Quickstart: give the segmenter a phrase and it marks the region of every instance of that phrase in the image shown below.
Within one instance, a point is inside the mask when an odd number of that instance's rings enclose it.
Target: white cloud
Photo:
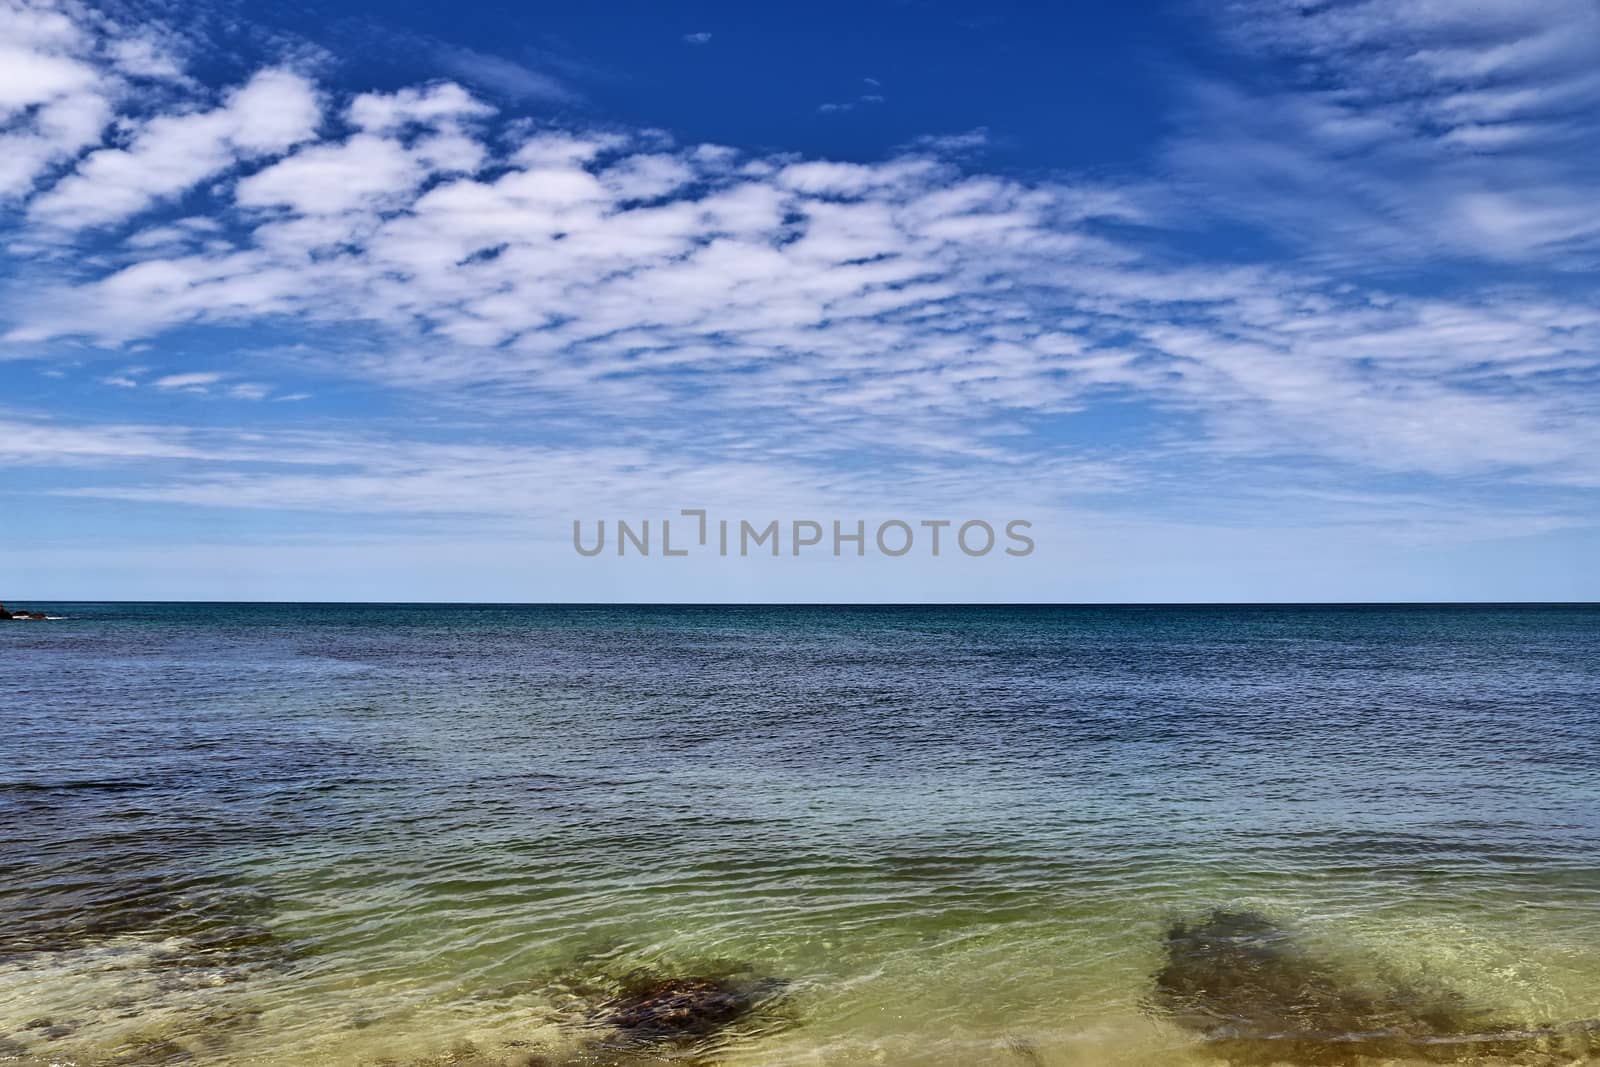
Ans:
[[[188,322],[251,321],[267,313],[331,322],[364,321],[407,340],[341,367],[401,385],[479,384],[604,408],[653,400],[755,413],[803,448],[841,447],[864,419],[882,444],[885,424],[897,425],[910,449],[991,450],[971,420],[1013,411],[1061,415],[1102,394],[1126,394],[1200,417],[1220,454],[1306,450],[1342,461],[1443,474],[1521,466],[1568,479],[1586,468],[1593,413],[1540,389],[1538,374],[1593,368],[1600,318],[1580,305],[1500,299],[1398,303],[1321,278],[1260,269],[1173,270],[1137,246],[1093,235],[1094,220],[1142,221],[1143,211],[1113,190],[962,175],[927,154],[870,164],[732,158],[712,151],[632,152],[615,136],[545,133],[526,142],[493,178],[453,177],[425,188],[414,144],[369,134],[312,146],[238,183],[240,202],[275,209],[246,248],[161,255],[30,303],[14,340],[78,334],[125,340]],[[1500,395],[1478,394],[1467,370],[1499,376]],[[1552,437],[1536,429],[1555,418],[1568,429]]]
[[[170,36],[147,30],[144,35],[124,37],[111,43],[108,51],[114,67],[121,73],[135,77],[160,80],[181,80],[184,76],[183,63],[179,57],[177,44]]]
[[[647,200],[665,196],[678,190],[698,177],[695,168],[685,161],[670,155],[655,153],[629,156],[606,168],[599,177],[610,194],[618,201]]]
[[[7,417],[8,432],[0,435],[0,461],[16,466],[49,466],[100,465],[155,459],[197,459],[204,455],[202,450],[183,440],[183,435],[157,428],[113,425],[73,426],[17,417],[13,414]]]
[[[884,103],[886,99],[882,94],[874,92],[860,95],[851,100],[840,102],[826,102],[818,106],[817,110],[822,113],[840,113],[852,111],[863,105],[875,105]]]
[[[311,146],[239,182],[236,195],[240,204],[252,207],[284,207],[301,214],[316,215],[336,214],[370,205],[375,207],[413,190],[426,173],[415,157],[397,142],[368,135],[358,135],[343,144]]]
[[[0,115],[11,115],[42,102],[93,87],[101,80],[98,72],[89,64],[66,56],[43,53],[12,43],[0,43]]]
[[[320,119],[314,87],[302,76],[283,70],[267,70],[255,75],[246,85],[230,93],[220,108],[184,114],[156,116],[141,124],[125,148],[105,148],[90,154],[70,175],[30,202],[28,214],[34,221],[69,229],[113,223],[134,215],[159,200],[175,197],[239,162],[281,152],[312,136]]]
[[[1246,55],[1279,61],[1271,76],[1255,78],[1252,87],[1197,80],[1189,86],[1191,105],[1172,159],[1184,173],[1205,183],[1209,210],[1255,219],[1341,263],[1447,256],[1495,261],[1548,262],[1566,256],[1576,268],[1588,264],[1600,237],[1600,228],[1583,206],[1600,197],[1600,185],[1582,147],[1600,136],[1600,7],[1585,0],[1497,0],[1471,5],[1380,0],[1310,5],[1278,0],[1240,0],[1221,9],[1218,24]]]
[[[569,102],[576,100],[578,96],[557,78],[502,57],[458,46],[440,46],[435,51],[435,59],[444,70],[462,80],[512,99]]]
[[[19,127],[0,135],[0,200],[27,194],[41,175],[51,167],[66,160],[83,147],[97,142],[111,115],[111,106],[108,100],[97,92],[90,91],[64,95],[43,104]]]
[[[12,2],[0,2],[0,202],[26,194],[41,174],[98,140],[111,115],[111,97],[116,91],[114,79],[96,65],[92,54],[96,39],[65,14],[50,5]]]
[[[708,32],[694,32],[683,35],[682,40],[686,43],[693,45],[704,45],[709,43],[712,39],[712,34]]]
[[[208,387],[220,381],[224,375],[213,372],[186,372],[159,377],[152,382],[153,387],[164,390],[205,391]]]
[[[383,134],[394,132],[410,124],[418,123],[436,127],[487,118],[495,113],[494,108],[475,99],[461,87],[453,83],[443,83],[420,89],[405,89],[392,93],[367,93],[356,96],[347,113],[352,123],[372,133]]]
[[[461,129],[460,123],[493,115],[493,109],[476,101],[459,86],[446,83],[424,89],[358,96],[349,109],[350,120],[363,131],[340,143],[313,144],[239,181],[234,194],[239,204],[253,208],[282,208],[306,218],[274,225],[264,235],[275,245],[313,248],[346,241],[363,224],[353,213],[371,214],[405,205],[427,179],[443,174],[470,173],[482,166],[487,155],[483,145]],[[425,130],[408,137],[405,132],[419,125]]]

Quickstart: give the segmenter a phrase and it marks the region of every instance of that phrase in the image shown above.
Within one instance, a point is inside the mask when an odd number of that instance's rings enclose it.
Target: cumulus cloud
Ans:
[[[391,93],[365,93],[357,96],[351,103],[348,113],[351,122],[364,130],[378,134],[385,134],[415,123],[433,127],[452,126],[464,121],[487,118],[495,113],[494,108],[474,98],[457,84],[443,83],[420,89],[405,89]]]
[[[451,83],[418,90],[358,96],[349,107],[349,119],[363,131],[341,143],[312,145],[239,181],[235,191],[237,203],[251,208],[283,208],[299,216],[320,217],[399,206],[430,176],[447,173],[470,173],[482,165],[487,154],[482,145],[461,131],[461,122],[491,115],[494,110]],[[277,226],[276,236],[310,231],[307,227]],[[412,127],[422,127],[407,140],[401,134]]]
[[[40,175],[97,140],[112,115],[111,98],[116,89],[114,78],[94,61],[95,37],[50,5],[11,2],[0,3],[0,203],[27,193]]]
[[[343,144],[312,146],[239,182],[235,195],[240,204],[252,207],[282,207],[302,215],[337,214],[369,204],[380,204],[413,190],[426,172],[412,154],[395,141],[359,134]]]
[[[174,197],[242,161],[282,152],[313,135],[321,115],[314,88],[304,77],[286,70],[267,70],[254,75],[247,84],[229,93],[219,107],[182,114],[154,116],[138,126],[125,147],[100,149],[87,156],[75,171],[30,202],[28,213],[31,220],[67,230],[124,221],[162,199]]]

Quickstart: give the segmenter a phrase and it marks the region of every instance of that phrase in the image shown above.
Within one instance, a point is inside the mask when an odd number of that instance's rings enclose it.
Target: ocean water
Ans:
[[[1529,1031],[1600,1017],[1600,608],[1581,606],[1062,608],[588,607],[44,604],[61,621],[0,623],[0,1064],[391,1064],[1078,1065],[1346,1062],[1595,1063],[1600,1042],[1537,1037],[1518,1049],[1218,1043],[1174,1015],[1159,982],[1174,925],[1225,912],[1261,916],[1351,983],[1447,998],[1462,1016]],[[755,1005],[725,1029],[681,1041],[620,1040],[606,1008],[631,982],[734,975]]]

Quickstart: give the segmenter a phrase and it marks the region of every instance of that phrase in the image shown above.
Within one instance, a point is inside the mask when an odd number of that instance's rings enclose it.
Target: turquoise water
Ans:
[[[1268,916],[1352,978],[1449,991],[1466,1008],[1527,1028],[1600,1017],[1600,609],[1590,607],[1128,608],[561,608],[390,606],[34,604],[66,619],[0,624],[7,689],[0,754],[0,1063],[296,1065],[402,1063],[1205,1064],[1237,1057],[1162,1012],[1154,985],[1171,923],[1227,908]],[[745,975],[773,993],[705,1041],[618,1044],[603,1007],[639,976]],[[1583,1047],[1538,1042],[1512,1059],[1474,1051],[1466,1062],[1589,1063]]]

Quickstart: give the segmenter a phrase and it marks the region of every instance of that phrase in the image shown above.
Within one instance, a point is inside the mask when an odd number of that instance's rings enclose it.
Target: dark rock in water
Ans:
[[[1006,1051],[1010,1053],[1013,1058],[1032,1067],[1043,1067],[1045,1061],[1034,1043],[1024,1038],[1016,1036],[1011,1036],[1006,1039],[1005,1044]]]
[[[9,619],[13,617],[11,612],[6,609],[3,604],[0,604],[0,620]]]
[[[156,1038],[138,1042],[126,1047],[108,1062],[113,1067],[157,1067],[168,1064],[186,1063],[192,1061],[194,1057],[188,1049],[174,1041],[164,1038]]]
[[[737,976],[666,976],[642,973],[624,981],[622,990],[597,1006],[593,1021],[612,1030],[627,1042],[654,1044],[689,1044],[710,1038],[742,1020],[776,995],[782,985],[772,980]]]
[[[671,1040],[710,1036],[747,1014],[757,1001],[750,992],[723,979],[704,977],[671,977],[650,979],[636,984],[600,1007],[599,1021],[631,1037],[649,1040]]]
[[[1155,977],[1157,1001],[1164,1012],[1186,1028],[1210,1035],[1248,1031],[1272,1033],[1294,1029],[1356,1031],[1377,1010],[1374,1001],[1363,992],[1347,987],[1326,965],[1310,957],[1289,932],[1258,913],[1218,911],[1197,924],[1175,923],[1166,934],[1166,961]]]
[[[527,1051],[533,1047],[525,1042],[508,1042],[503,1053],[481,1049],[469,1041],[460,1041],[444,1051],[420,1058],[402,1060],[390,1057],[369,1061],[366,1067],[604,1067],[590,1061],[556,1060],[536,1051]]]
[[[1332,1065],[1357,1064],[1368,1058],[1401,1058],[1439,1062],[1481,1061],[1483,1057],[1518,1056],[1517,1063],[1570,1063],[1573,1056],[1600,1050],[1600,1022],[1579,1022],[1563,1026],[1519,1027],[1486,1017],[1449,990],[1415,988],[1393,983],[1359,980],[1307,948],[1290,930],[1255,912],[1216,911],[1200,923],[1175,923],[1167,932],[1165,962],[1155,976],[1154,1009],[1206,1038],[1233,1063]],[[1553,1058],[1529,1060],[1521,1057],[1544,1054]]]
[[[0,932],[0,961],[45,952],[61,952],[99,945],[113,939],[137,939],[149,948],[151,965],[162,972],[221,968],[236,972],[285,965],[296,955],[296,946],[279,940],[269,925],[276,912],[273,902],[262,894],[229,884],[220,876],[191,867],[164,877],[116,869],[120,855],[112,851],[103,860],[93,856],[79,868],[95,876],[80,883],[39,879],[43,884],[25,900],[12,903]],[[70,788],[120,790],[126,783],[106,782],[51,786],[43,798],[53,802],[57,791]]]
[[[31,1020],[23,1025],[23,1031],[32,1033],[48,1039],[54,1039],[71,1036],[76,1030],[78,1025],[75,1021],[59,1022],[46,1017],[42,1017]]]

